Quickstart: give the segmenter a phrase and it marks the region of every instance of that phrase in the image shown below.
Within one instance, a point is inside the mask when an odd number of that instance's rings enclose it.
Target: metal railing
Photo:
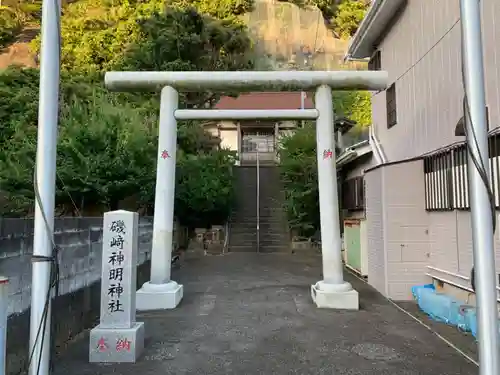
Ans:
[[[256,174],[257,172],[256,181],[256,226],[257,252],[260,252],[260,171],[259,152],[258,147],[256,151],[257,156],[256,161]]]
[[[465,144],[461,143],[457,143],[445,148],[428,154],[423,157],[425,196],[425,207],[427,211],[433,211],[466,210],[470,209],[468,178],[468,172],[467,168],[468,160],[468,152]],[[500,133],[494,132],[489,135],[489,160],[488,160],[490,172],[489,176],[490,180],[490,186],[494,201],[495,207],[500,208]]]

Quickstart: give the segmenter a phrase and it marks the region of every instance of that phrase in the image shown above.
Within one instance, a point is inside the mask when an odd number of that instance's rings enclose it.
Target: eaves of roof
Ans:
[[[371,57],[376,48],[376,42],[380,40],[392,20],[399,10],[406,4],[408,0],[373,0],[369,10],[360,25],[357,31],[350,42],[346,56],[346,59],[365,59]]]

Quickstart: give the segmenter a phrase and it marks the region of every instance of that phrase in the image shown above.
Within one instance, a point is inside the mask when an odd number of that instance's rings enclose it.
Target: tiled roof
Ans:
[[[261,110],[282,109],[301,109],[301,92],[255,92],[253,93],[241,93],[237,98],[229,97],[222,97],[216,105],[214,109],[220,109],[224,110],[231,109],[243,109],[252,110],[257,109]],[[307,97],[304,100],[304,109],[311,109],[315,107],[311,98]]]

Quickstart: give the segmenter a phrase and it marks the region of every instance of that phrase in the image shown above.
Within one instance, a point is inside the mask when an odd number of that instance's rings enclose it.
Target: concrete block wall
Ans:
[[[55,222],[55,241],[59,249],[60,282],[59,287],[60,296],[53,303],[53,320],[57,322],[55,329],[55,341],[57,350],[63,350],[68,340],[86,329],[94,326],[98,320],[100,303],[100,277],[102,258],[102,217],[95,218],[58,218]],[[7,345],[7,374],[17,373],[27,367],[29,334],[29,309],[31,297],[31,255],[33,251],[33,227],[34,223],[32,219],[0,219],[0,275],[9,277],[9,313]],[[138,286],[149,279],[149,262],[152,238],[152,218],[140,218],[139,230]]]

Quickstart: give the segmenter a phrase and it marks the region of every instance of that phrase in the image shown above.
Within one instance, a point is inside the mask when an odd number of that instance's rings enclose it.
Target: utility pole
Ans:
[[[499,335],[497,301],[495,267],[494,236],[492,210],[488,187],[473,163],[469,163],[468,168],[470,199],[472,222],[472,232],[474,259],[474,265],[476,277],[477,310],[480,375],[500,375],[499,356]],[[464,64],[465,106],[465,114],[467,134],[467,141],[469,148],[469,158],[474,157],[484,168],[485,175],[489,177],[488,129],[486,114],[483,55],[481,28],[480,0],[460,0],[460,4],[462,35],[462,59]]]
[[[49,294],[52,262],[50,260],[53,254],[53,238],[55,195],[56,161],[57,134],[59,103],[60,58],[60,15],[61,9],[60,0],[44,0],[42,6],[41,53],[39,97],[38,130],[35,183],[38,187],[34,190],[38,196],[35,205],[34,247],[33,255],[31,301],[30,338],[30,353],[33,353],[29,369],[29,375],[48,375],[50,358],[50,319],[51,311]],[[45,321],[44,314],[46,302],[48,306]],[[44,326],[38,335],[39,328]]]

